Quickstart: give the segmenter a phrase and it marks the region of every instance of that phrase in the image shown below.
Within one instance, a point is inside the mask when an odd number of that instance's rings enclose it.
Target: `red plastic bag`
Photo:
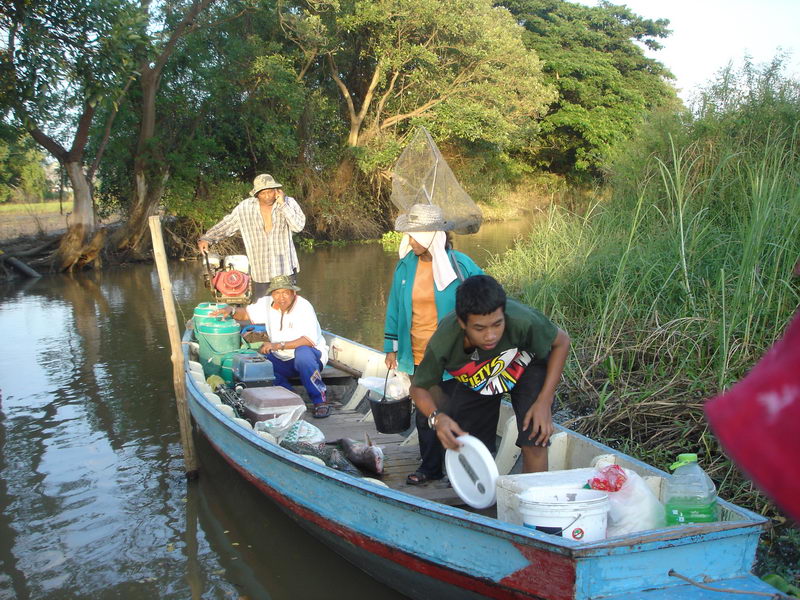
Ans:
[[[800,419],[800,311],[798,311],[781,340],[776,343],[744,378],[726,392],[707,402],[704,408],[711,427],[727,453],[742,470],[793,519],[800,522],[800,435],[798,435]]]
[[[614,464],[601,468],[598,472],[598,477],[591,478],[588,482],[591,489],[606,491],[611,492],[616,492],[620,490],[627,480],[627,476],[622,468],[618,465]]]

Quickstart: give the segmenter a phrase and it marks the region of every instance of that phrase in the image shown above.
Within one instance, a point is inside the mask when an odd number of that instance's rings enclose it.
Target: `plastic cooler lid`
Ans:
[[[470,506],[480,509],[489,507],[495,503],[496,495],[496,481],[499,475],[495,461],[486,447],[478,438],[470,435],[464,435],[457,438],[463,445],[459,450],[447,449],[445,457],[445,464],[448,477],[453,488],[462,500]]]

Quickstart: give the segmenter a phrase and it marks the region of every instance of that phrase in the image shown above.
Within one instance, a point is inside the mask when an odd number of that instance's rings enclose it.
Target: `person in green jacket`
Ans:
[[[412,375],[422,359],[428,342],[443,317],[454,310],[456,290],[462,279],[484,272],[467,256],[452,249],[446,233],[450,228],[443,218],[438,206],[417,204],[396,220],[395,229],[404,234],[399,250],[400,259],[395,270],[386,312],[384,344],[386,367]],[[417,413],[416,423],[422,461],[417,471],[408,476],[407,484],[416,485],[443,478],[442,463],[444,451],[435,433],[428,425],[426,420]],[[455,382],[446,374],[440,387],[445,394]]]

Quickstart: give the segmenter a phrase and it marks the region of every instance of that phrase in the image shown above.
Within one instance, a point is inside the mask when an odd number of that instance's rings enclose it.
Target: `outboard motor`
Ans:
[[[252,293],[252,286],[249,271],[249,262],[246,255],[233,255],[227,256],[223,259],[217,254],[207,252],[204,256],[206,271],[204,278],[206,286],[212,293],[217,303],[223,303],[245,305],[249,304]]]

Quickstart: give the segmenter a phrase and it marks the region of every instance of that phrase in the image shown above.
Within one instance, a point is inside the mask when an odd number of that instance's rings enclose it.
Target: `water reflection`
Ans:
[[[355,599],[399,597],[322,547],[229,468],[205,443],[198,443],[202,469],[200,482],[186,484],[171,384],[168,339],[156,271],[152,265],[139,265],[100,273],[50,277],[0,288],[0,392],[0,598],[326,598],[344,596]],[[301,256],[300,292],[317,307],[323,326],[371,346],[381,345],[384,305],[397,256],[375,243],[323,248]],[[171,263],[170,268],[179,319],[187,321],[197,303],[208,300],[198,263]],[[459,238],[456,245],[484,266],[491,252],[501,251],[518,232],[511,228],[493,236]]]

